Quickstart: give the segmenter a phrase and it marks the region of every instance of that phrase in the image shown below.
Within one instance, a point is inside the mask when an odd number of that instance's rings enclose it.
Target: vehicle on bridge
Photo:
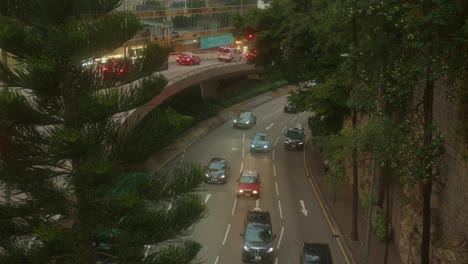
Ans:
[[[217,57],[218,61],[235,62],[240,62],[243,60],[243,56],[241,51],[240,50],[236,48],[224,47],[220,47],[218,50]]]
[[[233,121],[233,128],[249,128],[253,126],[257,122],[257,118],[255,114],[253,112],[249,111],[242,111],[237,115]]]
[[[176,60],[179,65],[200,65],[201,63],[201,58],[193,53],[189,52],[184,52],[180,54],[179,54]]]
[[[209,163],[208,165],[205,182],[210,183],[223,183],[225,184],[230,175],[230,164],[229,160],[222,158],[212,158]]]
[[[244,231],[240,234],[244,238],[242,258],[244,262],[265,262],[272,263],[274,259],[274,248],[273,241],[276,236],[272,232],[272,228],[271,219],[269,211],[263,211],[259,209],[248,210],[244,223]]]
[[[242,171],[238,180],[237,181],[237,197],[241,196],[245,196],[249,197],[252,196],[258,198],[259,198],[260,194],[260,184],[261,184],[259,171],[255,170],[247,170],[247,169]]]

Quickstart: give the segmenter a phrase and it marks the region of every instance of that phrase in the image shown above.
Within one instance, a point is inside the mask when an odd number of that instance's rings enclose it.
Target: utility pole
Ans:
[[[352,152],[352,161],[353,191],[352,222],[351,241],[358,241],[357,219],[358,221],[358,196],[359,190],[357,159],[357,147],[353,141]],[[352,20],[352,33],[353,49],[356,50],[357,48],[357,31],[355,10],[354,10]],[[354,132],[357,127],[357,111],[353,101],[352,106],[352,128]],[[354,58],[353,63],[353,78],[356,79],[356,58]],[[355,87],[351,87],[351,96],[354,92]],[[356,9],[357,0],[355,0],[355,9]],[[354,100],[353,95],[350,99]],[[353,81],[353,85],[356,83]]]

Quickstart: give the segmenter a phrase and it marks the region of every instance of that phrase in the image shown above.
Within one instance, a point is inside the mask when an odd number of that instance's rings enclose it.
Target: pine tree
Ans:
[[[11,202],[0,203],[0,263],[94,263],[104,260],[108,263],[193,263],[201,246],[192,240],[179,240],[188,234],[191,226],[202,218],[206,209],[197,192],[204,175],[202,166],[195,164],[182,164],[169,175],[161,175],[125,165],[145,142],[136,142],[151,136],[153,131],[139,127],[137,137],[131,127],[122,127],[121,120],[112,116],[144,104],[161,91],[168,81],[161,75],[155,74],[166,56],[154,51],[165,50],[149,43],[143,57],[130,78],[144,78],[125,91],[110,87],[119,83],[103,81],[98,68],[86,66],[83,62],[100,57],[120,47],[141,29],[140,21],[133,15],[114,11],[121,4],[121,0],[1,0],[0,5],[0,48],[10,53],[17,63],[15,68],[1,67],[0,79],[7,85],[0,90],[0,179],[11,191]]]

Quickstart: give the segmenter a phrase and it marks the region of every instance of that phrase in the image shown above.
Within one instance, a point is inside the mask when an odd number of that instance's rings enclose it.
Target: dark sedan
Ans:
[[[206,174],[205,182],[210,183],[226,183],[228,178],[230,174],[230,164],[229,160],[222,158],[212,158],[209,163],[208,166],[208,170]]]
[[[237,115],[233,121],[233,128],[249,128],[253,126],[257,122],[257,118],[255,114],[253,112],[247,111],[242,111]]]

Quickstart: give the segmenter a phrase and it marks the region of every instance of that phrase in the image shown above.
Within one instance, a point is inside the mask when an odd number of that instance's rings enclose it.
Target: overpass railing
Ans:
[[[187,72],[183,74],[177,76],[168,80],[168,84],[165,86],[168,86],[183,79],[201,72],[207,71],[212,69],[225,67],[235,65],[241,64],[245,64],[245,62],[232,62],[230,63],[220,63],[207,66],[195,69],[195,70]]]

